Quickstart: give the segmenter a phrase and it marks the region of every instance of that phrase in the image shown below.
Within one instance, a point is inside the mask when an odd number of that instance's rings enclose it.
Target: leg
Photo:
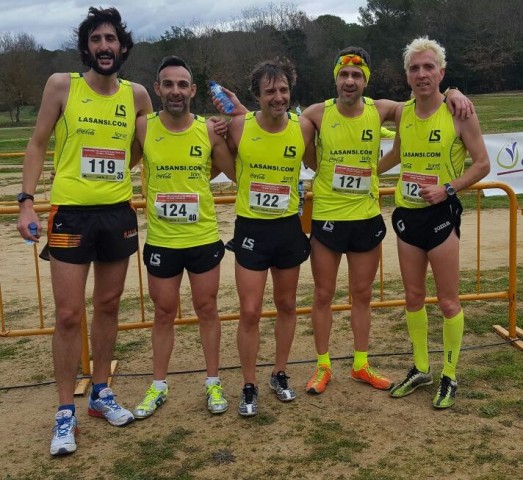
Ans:
[[[433,272],[435,280],[439,305],[444,317],[443,330],[444,359],[443,375],[454,381],[456,377],[456,368],[461,347],[464,325],[464,318],[459,299],[459,240],[456,234],[452,233],[443,243],[429,252],[429,259]]]
[[[271,268],[271,273],[273,280],[273,293],[277,314],[275,329],[276,351],[275,365],[273,371],[274,374],[280,371],[285,371],[293,340],[296,324],[296,293],[300,267],[298,266],[286,269]]]
[[[56,323],[52,341],[54,368],[60,405],[74,404],[74,394],[76,378],[81,357],[82,344],[81,321],[85,311],[85,286],[90,264],[79,265],[61,262],[51,256],[51,277],[56,310]]]
[[[220,270],[219,264],[212,269],[202,274],[189,273],[189,278],[191,286],[193,304],[195,311],[200,323],[200,336],[206,364],[207,372],[207,376],[212,377],[218,377],[220,347],[221,327],[220,321],[217,310],[217,296],[219,284]]]
[[[427,320],[424,302],[426,295],[426,276],[428,264],[428,255],[424,250],[406,243],[398,238],[397,243],[401,274],[405,290],[407,326],[413,349],[415,366],[409,371],[405,379],[394,387],[391,391],[391,397],[400,398],[412,393],[419,387],[432,384],[433,378],[429,371],[427,336]]]
[[[311,265],[314,282],[314,293],[311,318],[312,322],[315,346],[318,354],[326,354],[329,350],[329,341],[332,324],[332,317],[331,304],[335,293],[337,276],[339,265],[341,258],[341,254],[333,251],[326,247],[313,237],[311,241]]]
[[[249,270],[243,267],[236,262],[235,269],[235,275],[240,304],[240,316],[237,333],[237,345],[244,379],[244,383],[251,383],[256,386],[256,361],[259,348],[259,325],[263,298],[267,277],[268,270],[260,271]]]
[[[167,376],[168,368],[174,344],[174,327],[173,323],[179,306],[179,291],[183,273],[169,278],[164,278],[158,277],[148,274],[148,284],[149,294],[154,303],[155,313],[152,331],[153,367],[153,376],[154,380],[165,380]]]
[[[354,360],[351,375],[353,379],[367,383],[380,390],[388,390],[392,385],[391,381],[369,366],[367,359],[371,321],[371,309],[370,305],[372,294],[372,286],[378,268],[380,255],[380,247],[378,246],[368,252],[352,252],[347,255],[349,270],[349,290],[351,298],[351,325],[354,337]]]
[[[94,262],[94,271],[93,316],[91,330],[91,339],[93,363],[93,371],[92,380],[94,384],[107,382],[113,357],[118,327],[118,317],[120,298],[123,292],[128,263],[128,258],[115,262]]]
[[[379,246],[370,251],[361,253],[350,253],[347,255],[349,268],[349,290],[351,297],[351,325],[354,337],[354,346],[355,350],[364,352],[368,351],[368,347],[371,321],[371,312],[370,303],[372,295],[372,284],[375,278],[379,262],[380,251]]]

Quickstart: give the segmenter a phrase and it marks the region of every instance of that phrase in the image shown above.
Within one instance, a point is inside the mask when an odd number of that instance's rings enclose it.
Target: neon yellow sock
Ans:
[[[354,351],[353,370],[357,371],[361,369],[367,362],[368,351]]]
[[[323,365],[327,365],[330,369],[331,367],[331,362],[329,352],[325,352],[327,353],[317,355],[317,366]]]
[[[450,319],[444,317],[443,328],[444,363],[444,364],[442,373],[454,380],[456,379],[456,367],[458,362],[462,340],[464,327],[464,315],[462,309],[458,314]]]
[[[414,362],[416,367],[420,372],[429,373],[428,343],[427,339],[428,333],[428,318],[425,306],[415,312],[410,312],[405,309],[408,331],[412,343]]]

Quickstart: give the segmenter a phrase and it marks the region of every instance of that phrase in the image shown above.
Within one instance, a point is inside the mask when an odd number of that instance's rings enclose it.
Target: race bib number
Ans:
[[[342,165],[335,165],[332,181],[332,190],[340,193],[363,194],[369,194],[371,183],[371,175],[372,173],[370,168],[361,168]]]
[[[290,200],[290,185],[281,185],[253,182],[250,184],[249,199],[249,204],[250,210],[270,214],[282,214],[288,209]]]
[[[426,202],[420,195],[420,185],[438,185],[438,175],[429,175],[404,172],[401,179],[401,185],[403,198],[411,202],[424,203]]]
[[[176,223],[195,223],[199,221],[199,195],[196,193],[157,193],[154,205],[157,216],[163,220]]]
[[[90,180],[99,180],[119,182],[123,181],[125,176],[125,150],[119,150],[108,149],[88,147],[82,147],[81,162],[81,177]]]

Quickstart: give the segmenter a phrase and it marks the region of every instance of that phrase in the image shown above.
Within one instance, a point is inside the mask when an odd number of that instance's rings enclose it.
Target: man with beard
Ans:
[[[224,254],[224,245],[220,239],[210,180],[212,166],[223,172],[230,178],[235,178],[234,160],[223,137],[215,133],[211,121],[190,112],[190,103],[196,92],[191,70],[185,61],[173,55],[163,59],[159,67],[154,88],[162,103],[162,111],[138,118],[136,128],[136,138],[143,150],[147,195],[147,237],[142,256],[148,272],[149,294],[154,303],[155,313],[152,334],[153,364],[153,381],[143,400],[133,412],[137,420],[150,417],[167,398],[168,388],[166,379],[174,342],[174,320],[178,311],[180,287],[184,270],[188,273],[194,309],[199,320],[200,338],[207,369],[205,387],[208,410],[215,415],[225,412],[228,406],[218,374],[221,327],[217,309],[217,297],[220,274],[220,263]]]
[[[77,449],[75,436],[77,425],[74,401],[75,382],[82,349],[81,320],[85,310],[85,290],[90,264],[94,266],[93,314],[91,336],[93,364],[92,387],[88,408],[89,415],[104,418],[112,425],[123,426],[135,420],[132,413],[119,405],[107,383],[117,334],[119,301],[123,290],[129,256],[138,250],[136,213],[130,203],[132,192],[130,165],[139,160],[139,151],[131,159],[131,148],[135,129],[136,117],[152,111],[151,101],[144,87],[118,78],[117,73],[133,46],[132,37],[116,8],[98,9],[91,7],[86,18],[78,27],[78,46],[83,63],[90,68],[86,73],[56,73],[50,77],[45,87],[34,133],[27,147],[23,173],[23,190],[18,197],[20,208],[18,230],[25,239],[37,240],[41,231],[41,225],[33,207],[34,195],[42,169],[49,139],[54,129],[56,143],[54,161],[56,173],[51,192],[52,207],[48,222],[48,238],[52,284],[56,310],[56,321],[53,339],[53,358],[59,401],[50,453],[56,455],[71,453]],[[31,221],[39,226],[36,236],[27,231]]]

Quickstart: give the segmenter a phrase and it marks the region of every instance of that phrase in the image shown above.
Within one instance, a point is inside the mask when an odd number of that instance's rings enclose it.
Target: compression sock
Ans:
[[[428,318],[425,306],[423,306],[420,310],[413,312],[405,310],[408,330],[412,344],[414,361],[415,366],[420,372],[429,373],[428,342],[427,338],[428,334]]]
[[[464,324],[464,315],[462,309],[458,314],[451,318],[444,318],[443,327],[444,364],[442,374],[454,380],[456,379],[456,368],[458,361],[463,336]]]

